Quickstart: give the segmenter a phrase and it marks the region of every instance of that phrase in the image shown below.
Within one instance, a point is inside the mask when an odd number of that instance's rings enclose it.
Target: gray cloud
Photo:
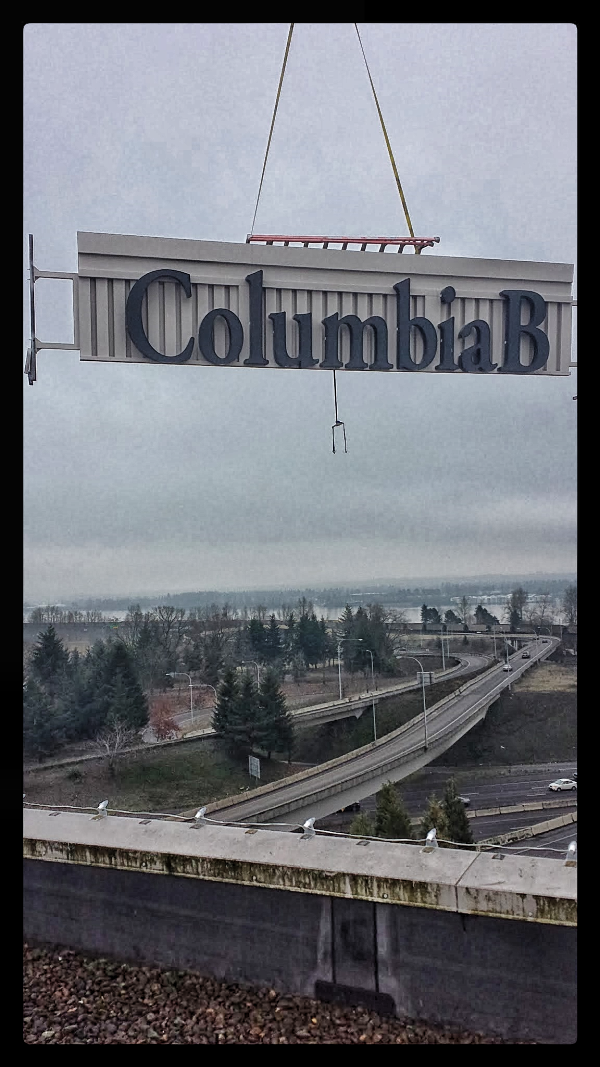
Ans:
[[[25,592],[32,600],[74,594],[310,582],[381,576],[575,569],[575,380],[381,375],[338,375],[340,416],[346,423],[349,453],[331,455],[332,385],[330,374],[89,364],[66,352],[41,352],[36,387],[25,386]],[[77,229],[243,242],[250,226],[286,32],[284,24],[29,24],[25,30],[25,192],[27,232],[35,233],[37,267],[74,271]],[[573,262],[575,250],[575,28],[567,24],[367,24],[361,30],[416,231],[443,237],[433,254]],[[407,232],[352,24],[297,25],[257,221],[257,232]],[[40,281],[36,286],[39,337],[66,340],[70,329],[68,285]],[[408,63],[401,57],[419,53],[424,62]]]

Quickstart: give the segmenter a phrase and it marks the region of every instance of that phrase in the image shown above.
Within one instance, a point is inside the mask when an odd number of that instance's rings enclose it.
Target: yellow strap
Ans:
[[[389,155],[398,190],[403,207],[409,231],[411,237],[414,237],[414,232],[396,166],[392,150],[379,104],[373,82],[360,36],[357,24],[354,23],[367,71],[385,140]],[[416,253],[420,252],[420,249],[415,249]]]
[[[276,98],[265,155],[263,165],[258,193],[251,230],[251,235],[253,234],[266,166],[268,156],[279,102],[284,75],[294,27],[295,23],[291,23],[288,35],[281,73]]]

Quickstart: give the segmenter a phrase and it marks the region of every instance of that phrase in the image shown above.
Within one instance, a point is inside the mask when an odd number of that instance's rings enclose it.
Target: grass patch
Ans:
[[[577,691],[518,691],[516,685],[511,694],[505,691],[489,709],[485,719],[475,726],[451,748],[430,765],[468,766],[474,764],[490,764],[496,766],[556,762],[577,758]]]
[[[107,767],[100,761],[88,762],[73,766],[48,768],[25,773],[23,790],[29,802],[47,804],[60,804],[96,807],[101,800],[109,799],[109,807],[130,811],[177,813],[184,809],[205,804],[256,787],[257,781],[249,776],[247,760],[235,760],[228,755],[222,742],[215,738],[179,746],[171,746],[126,756],[119,762],[114,779],[109,775]],[[261,785],[279,779],[300,768],[261,758]]]
[[[297,729],[297,744],[295,750],[295,758],[300,761],[320,763],[339,757],[373,741],[373,722],[371,706],[367,706],[359,719],[351,717],[313,727]],[[381,700],[376,706],[377,739],[381,738],[422,713],[422,694],[420,690]],[[461,677],[426,686],[426,707],[432,706],[489,668],[484,666],[480,671]]]

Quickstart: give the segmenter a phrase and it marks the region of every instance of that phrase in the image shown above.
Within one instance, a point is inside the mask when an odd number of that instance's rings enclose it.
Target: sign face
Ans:
[[[559,264],[269,246],[85,233],[78,233],[77,321],[80,355],[85,360],[206,366],[396,372],[436,371],[441,373],[568,374],[571,360],[572,265]]]
[[[249,772],[250,776],[253,776],[260,780],[260,761],[258,757],[249,756]]]

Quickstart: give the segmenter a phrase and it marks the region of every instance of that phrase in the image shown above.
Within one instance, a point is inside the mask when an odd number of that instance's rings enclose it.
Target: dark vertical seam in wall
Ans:
[[[373,934],[374,956],[374,975],[375,991],[379,994],[379,979],[378,956],[378,939],[377,916],[377,902],[372,902],[373,914]]]
[[[97,309],[96,286],[96,279],[92,278],[90,281],[90,298],[91,342],[91,351],[94,358],[98,357],[97,342]]]
[[[335,922],[334,905],[335,901],[333,897],[330,897],[330,902],[331,906],[330,910],[331,936],[331,978],[332,984],[336,984],[336,970],[335,947]]]
[[[113,358],[115,355],[114,330],[114,279],[108,279],[107,286],[108,323],[108,339],[109,357]]]

